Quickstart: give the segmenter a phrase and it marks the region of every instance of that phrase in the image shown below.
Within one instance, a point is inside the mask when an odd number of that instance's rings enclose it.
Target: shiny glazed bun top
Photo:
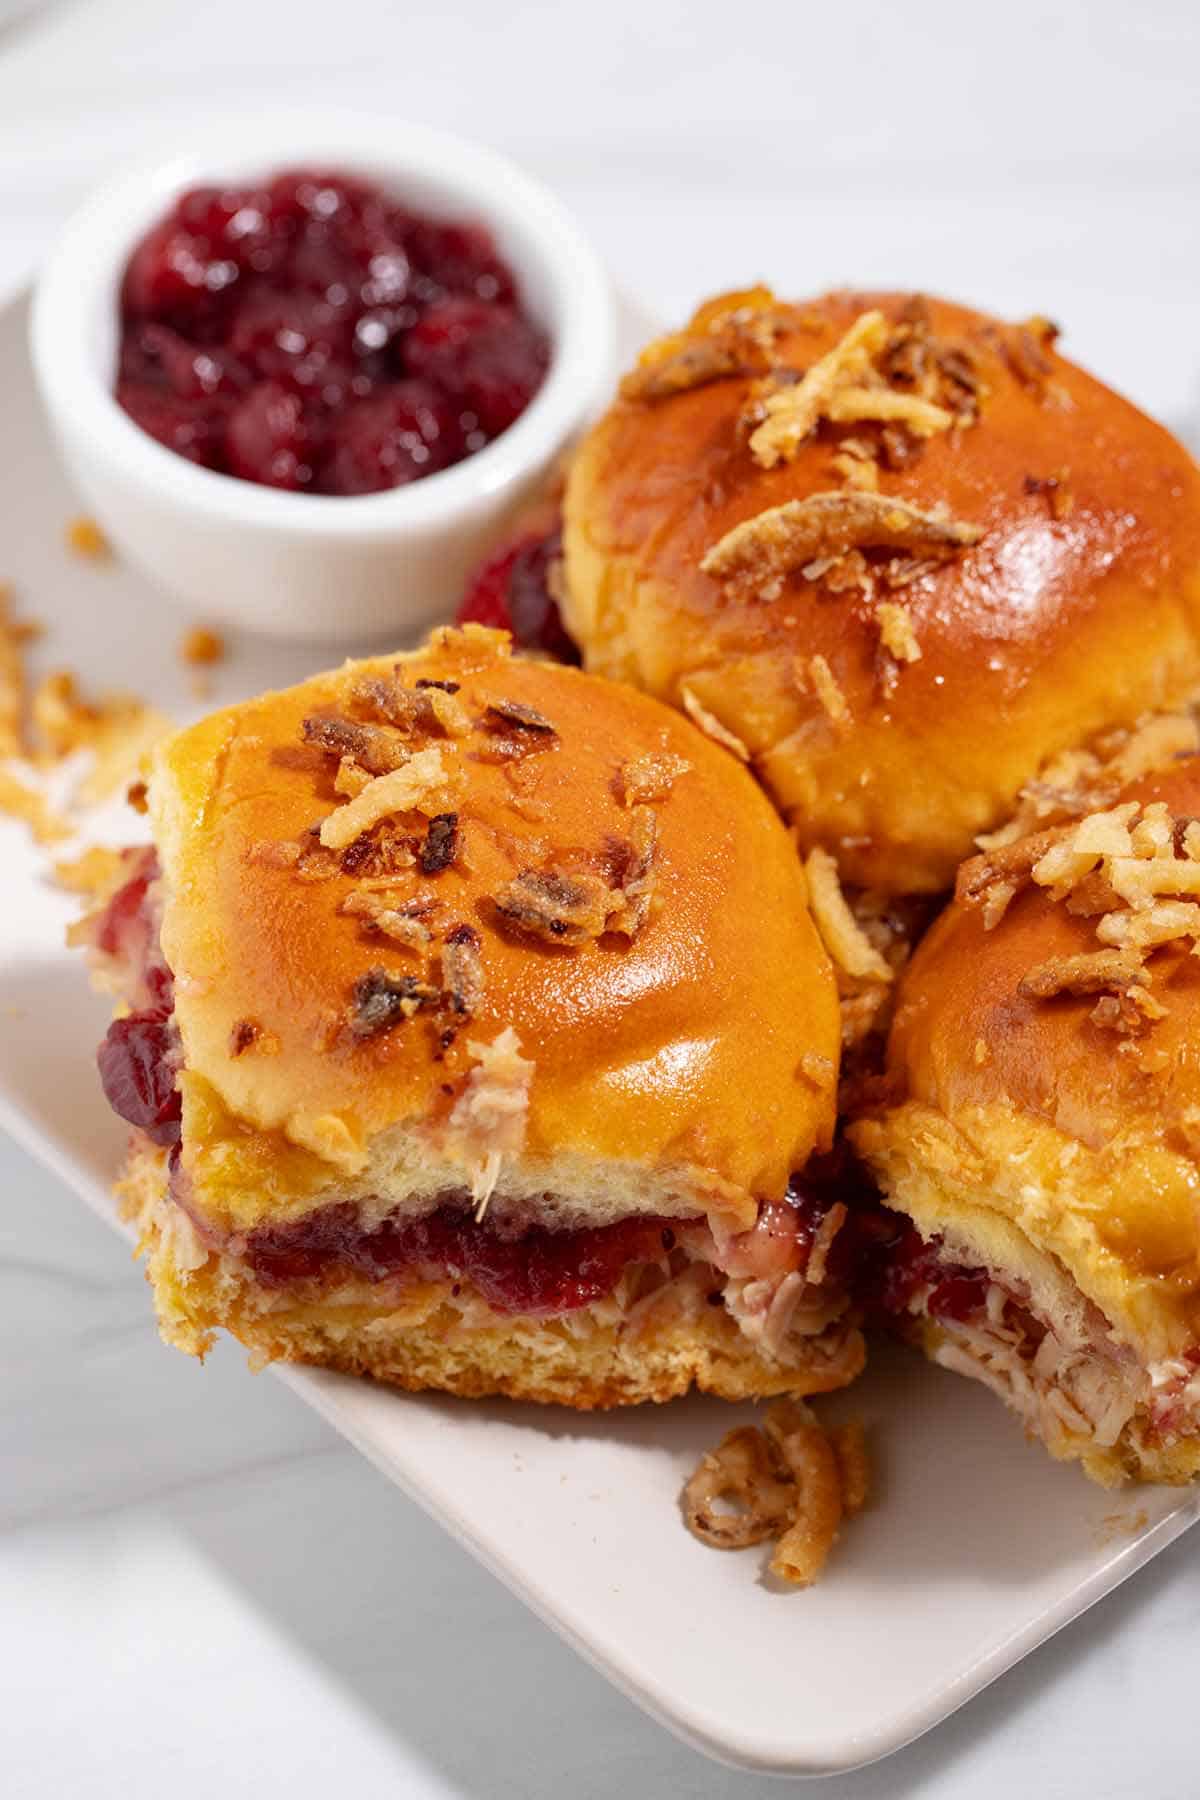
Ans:
[[[328,1183],[394,1195],[463,1183],[464,1172],[519,1158],[524,1189],[554,1188],[576,1223],[630,1210],[724,1213],[744,1224],[832,1134],[839,1026],[832,973],[807,911],[805,880],[787,833],[750,776],[678,714],[639,693],[560,666],[512,657],[504,633],[442,630],[414,655],[361,662],[219,713],[168,741],[152,774],[151,809],[164,876],[163,948],[174,975],[184,1058],[183,1164],[201,1206],[224,1222],[251,1225],[259,1209],[278,1219],[305,1210]]]
[[[1050,758],[1200,689],[1200,473],[1170,433],[1057,353],[1054,328],[1042,319],[1011,326],[952,303],[899,294],[838,293],[790,306],[759,289],[710,301],[683,332],[651,345],[575,458],[566,498],[566,618],[590,669],[626,679],[679,706],[746,756],[804,843],[833,851],[846,881],[895,893],[936,892]]]
[[[1003,1215],[1018,1224],[1026,1239],[1055,1255],[1112,1318],[1122,1318],[1152,1359],[1177,1353],[1200,1329],[1200,956],[1200,753],[1103,798],[1087,816],[1015,839],[964,865],[957,898],[925,936],[903,977],[891,1035],[883,1097],[850,1134],[913,1212],[932,1211],[938,1224]]]
[[[963,865],[957,898],[924,938],[902,980],[889,1048],[890,1079],[896,1095],[928,1102],[952,1116],[992,1104],[1021,1111],[1097,1149],[1134,1135],[1144,1151],[1156,1143],[1195,1158],[1200,1149],[1200,957],[1192,953],[1200,935],[1200,756],[1193,752],[1168,769],[1131,784],[1081,821],[1061,824],[1002,845]],[[1200,1245],[1200,1210],[1192,1218]]]

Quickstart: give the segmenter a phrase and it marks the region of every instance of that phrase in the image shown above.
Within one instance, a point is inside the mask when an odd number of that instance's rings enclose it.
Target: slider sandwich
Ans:
[[[172,737],[156,751],[147,789],[153,847],[125,854],[118,882],[85,923],[94,968],[120,1002],[99,1060],[107,1096],[132,1129],[122,1195],[138,1225],[164,1337],[197,1355],[228,1330],[258,1359],[324,1364],[398,1385],[596,1407],[670,1398],[694,1386],[729,1398],[820,1393],[851,1381],[863,1363],[863,1339],[827,1258],[839,1218],[798,1205],[788,1184],[833,1137],[839,1049],[838,1002],[830,964],[809,916],[804,873],[786,830],[748,772],[680,715],[640,693],[558,665],[514,658],[503,633],[441,630],[416,654],[365,661],[225,710]]]
[[[1031,785],[1071,779],[1061,759],[1200,695],[1200,470],[1172,434],[1059,353],[1056,327],[1039,317],[1016,326],[934,297],[843,292],[789,304],[762,288],[709,301],[684,330],[650,345],[574,458],[565,495],[563,615],[587,667],[681,707],[753,767],[807,852],[817,847],[849,887],[889,897],[942,894],[976,841],[1009,819]]]
[[[1115,793],[1103,791],[1072,821],[1007,840],[962,867],[955,901],[922,941],[901,983],[882,1091],[849,1127],[849,1137],[877,1179],[891,1214],[876,1241],[887,1245],[876,1296],[937,1363],[982,1381],[1001,1397],[1057,1458],[1077,1460],[1094,1479],[1182,1482],[1200,1473],[1200,754],[1191,753]]]

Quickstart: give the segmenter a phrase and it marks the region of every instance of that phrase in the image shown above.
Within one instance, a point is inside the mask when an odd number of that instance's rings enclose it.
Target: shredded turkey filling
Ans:
[[[993,1277],[983,1276],[982,1303],[949,1311],[938,1303],[940,1271],[936,1268],[907,1301],[908,1316],[929,1321],[937,1328],[929,1353],[941,1366],[983,1382],[1023,1418],[1028,1427],[1052,1448],[1108,1450],[1124,1438],[1137,1450],[1200,1430],[1200,1373],[1185,1361],[1148,1367],[1131,1348],[1120,1343],[1099,1310],[1087,1303],[1081,1326],[1065,1320],[1048,1321],[1031,1310],[1028,1294]]]
[[[499,1197],[485,1222],[472,1215],[472,1195],[459,1189],[430,1197],[435,1210],[411,1216],[391,1214],[369,1228],[351,1202],[326,1207],[297,1223],[224,1238],[191,1208],[186,1188],[173,1186],[171,1211],[185,1211],[203,1259],[220,1256],[231,1273],[253,1276],[265,1312],[328,1291],[331,1304],[363,1282],[415,1295],[437,1283],[437,1302],[454,1312],[458,1330],[494,1328],[498,1315],[553,1316],[568,1333],[608,1327],[633,1342],[681,1318],[700,1320],[721,1306],[765,1362],[784,1367],[825,1358],[832,1374],[852,1378],[862,1357],[846,1292],[831,1279],[815,1284],[805,1276],[811,1253],[800,1235],[780,1233],[778,1213],[767,1206],[754,1229],[731,1236],[715,1233],[703,1219],[628,1218],[608,1227],[555,1229],[526,1205]]]

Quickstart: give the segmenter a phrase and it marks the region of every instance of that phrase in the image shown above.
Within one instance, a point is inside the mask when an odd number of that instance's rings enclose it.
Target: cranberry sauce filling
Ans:
[[[91,922],[90,937],[94,950],[119,965],[126,1000],[132,1005],[143,1005],[168,1011],[173,1009],[173,980],[160,951],[157,912],[149,892],[160,874],[156,851],[151,848],[124,850],[123,855],[127,879],[111,896],[102,910]]]
[[[581,659],[577,647],[564,628],[558,603],[550,590],[550,569],[561,556],[561,529],[557,527],[547,534],[528,532],[502,546],[473,574],[455,619],[460,624],[471,622],[509,631],[520,648],[537,651],[559,661],[577,665]]]
[[[121,293],[117,401],[144,430],[175,452],[214,470],[272,487],[336,495],[364,494],[403,485],[459,462],[505,431],[533,399],[549,364],[549,342],[523,308],[515,277],[484,226],[422,215],[364,181],[328,172],[290,171],[259,188],[198,188],[186,193],[136,248],[126,268]]]
[[[151,890],[159,871],[154,851],[127,852],[132,872],[124,884],[114,893],[92,927],[95,950],[120,962],[127,972],[132,997],[140,1002],[136,1010],[112,1021],[96,1055],[103,1091],[115,1113],[163,1148],[178,1144],[181,1127],[181,1100],[175,1080],[179,1052],[178,1035],[173,1022],[174,993],[172,976],[162,957]]]
[[[939,1239],[926,1243],[911,1220],[883,1205],[865,1170],[841,1146],[828,1156],[815,1158],[801,1175],[794,1177],[789,1195],[800,1216],[802,1232],[810,1245],[830,1208],[839,1201],[847,1206],[847,1215],[835,1237],[827,1261],[828,1280],[849,1290],[872,1324],[883,1325],[907,1317],[913,1298],[926,1291],[925,1310],[933,1318],[963,1322],[984,1312],[990,1280],[986,1270],[953,1262],[945,1256]]]
[[[370,1233],[362,1232],[354,1205],[329,1206],[295,1225],[260,1229],[249,1235],[244,1254],[260,1283],[273,1287],[330,1273],[353,1274],[374,1282],[408,1271],[431,1278],[469,1281],[491,1307],[500,1312],[549,1315],[578,1309],[610,1293],[629,1262],[664,1262],[677,1240],[667,1220],[637,1217],[601,1227],[553,1231],[535,1225],[510,1235],[476,1220],[462,1205],[445,1204],[419,1220],[386,1220]]]
[[[97,1063],[106,1098],[117,1115],[146,1134],[156,1144],[167,1148],[179,1142],[181,1128],[181,1099],[175,1081],[177,1036],[169,1013],[146,1010],[113,1021],[97,1053]]]
[[[812,1242],[807,1223],[790,1201],[764,1204],[754,1228],[731,1238],[719,1253],[703,1219],[672,1222],[655,1216],[628,1218],[606,1226],[552,1230],[536,1225],[509,1228],[475,1221],[462,1195],[455,1194],[420,1219],[389,1219],[364,1233],[355,1206],[335,1203],[290,1226],[259,1228],[245,1240],[242,1253],[264,1286],[281,1286],[297,1280],[351,1274],[374,1282],[407,1272],[430,1279],[467,1280],[496,1311],[551,1315],[581,1308],[611,1292],[627,1265],[637,1262],[670,1268],[670,1254],[678,1249],[695,1259],[720,1258],[713,1289],[718,1295],[723,1275],[778,1279],[805,1263]]]

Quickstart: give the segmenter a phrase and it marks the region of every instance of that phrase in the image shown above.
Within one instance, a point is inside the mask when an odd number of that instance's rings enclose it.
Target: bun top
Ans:
[[[958,897],[923,939],[902,980],[889,1046],[884,1115],[891,1143],[930,1144],[945,1120],[956,1149],[936,1166],[956,1192],[971,1163],[1010,1162],[1013,1180],[1039,1199],[1027,1231],[1055,1238],[1054,1247],[1067,1261],[1086,1231],[1129,1271],[1160,1281],[1162,1303],[1176,1299],[1200,1325],[1200,956],[1200,755],[1192,754],[1168,771],[1129,785],[1114,804],[1073,823],[1001,847],[963,868]],[[983,1209],[1001,1205],[985,1179],[973,1199]]]
[[[740,744],[805,847],[818,842],[836,855],[844,880],[893,892],[937,892],[1048,759],[1200,689],[1200,470],[1172,435],[1057,352],[1054,328],[1042,319],[1014,327],[950,302],[899,294],[839,293],[788,306],[763,289],[710,301],[682,333],[652,345],[576,455],[565,496],[566,620],[590,667],[717,720]]]
[[[218,713],[173,738],[159,751],[149,793],[165,888],[162,934],[185,1052],[184,1170],[206,1142],[253,1142],[284,1205],[340,1170],[348,1180],[413,1153],[396,1132],[470,1139],[481,1158],[518,1146],[528,1166],[556,1156],[655,1172],[660,1195],[675,1169],[697,1183],[713,1209],[747,1220],[833,1132],[839,1026],[833,975],[808,913],[804,876],[788,834],[749,775],[677,714],[642,695],[561,666],[511,658],[506,635],[470,627],[437,632],[421,652],[358,663]]]

